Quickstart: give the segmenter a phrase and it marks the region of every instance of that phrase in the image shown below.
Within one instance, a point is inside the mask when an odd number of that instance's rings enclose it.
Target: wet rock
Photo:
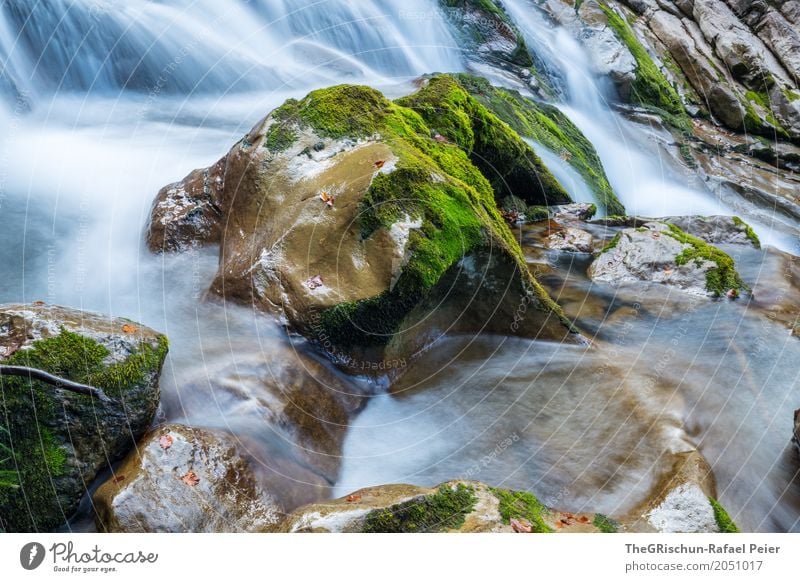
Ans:
[[[564,227],[553,232],[547,239],[545,244],[548,248],[565,252],[584,253],[592,253],[594,240],[591,234],[583,230],[570,227]]]
[[[507,70],[515,72],[521,78],[531,77],[530,69],[536,65],[522,35],[505,12],[500,3],[493,0],[439,0],[449,20],[460,33],[460,39],[466,55],[480,55],[482,62],[488,62]]]
[[[746,222],[735,216],[683,216],[652,218],[637,216],[617,216],[605,217],[590,221],[591,224],[600,224],[610,227],[618,227],[639,228],[653,222],[660,222],[673,224],[685,232],[708,243],[715,244],[736,244],[751,245],[760,249],[760,242],[757,235]]]
[[[93,498],[98,518],[99,531],[134,533],[167,532],[241,532],[268,531],[278,522],[281,511],[268,493],[262,490],[248,463],[238,452],[234,438],[221,432],[197,429],[179,425],[167,425],[150,432],[131,455],[114,471],[112,478],[100,487]]]
[[[526,268],[519,248],[498,211],[492,181],[502,181],[512,194],[531,204],[568,202],[569,196],[545,168],[530,146],[465,91],[453,77],[439,76],[426,80],[419,92],[393,103],[368,87],[342,86],[315,91],[301,101],[289,100],[260,123],[226,155],[219,228],[222,247],[219,272],[211,285],[212,293],[279,315],[287,325],[324,348],[340,362],[362,361],[369,372],[383,373],[389,360],[410,356],[445,331],[507,330],[513,322],[518,333],[561,339],[573,328]],[[471,289],[495,281],[507,291],[494,297],[490,320],[482,320],[483,308],[472,309],[466,298]],[[444,295],[447,303],[467,308],[454,319],[439,326],[430,299]],[[532,305],[520,323],[512,316],[522,301]],[[471,126],[478,118],[484,125],[480,132]],[[413,109],[421,115],[409,126]],[[484,166],[496,169],[494,173],[482,174]],[[155,211],[151,223],[163,216]],[[472,267],[483,270],[474,278]]]
[[[422,532],[489,533],[605,532],[616,531],[616,524],[605,516],[592,514],[572,514],[546,508],[532,494],[491,488],[484,484],[473,481],[451,481],[432,489],[408,485],[390,485],[366,488],[339,499],[303,507],[289,514],[280,524],[279,531],[290,533],[403,533]]]
[[[315,475],[330,487],[338,478],[343,443],[349,423],[364,403],[366,390],[312,355],[288,345],[269,345],[262,356],[250,358],[238,357],[235,362],[213,369],[206,368],[195,380],[188,381],[182,390],[191,393],[191,397],[167,404],[169,411],[186,416],[194,426],[203,422],[203,412],[212,399],[233,422],[253,430],[236,430],[240,437],[244,432],[250,439],[259,440],[255,448],[272,448],[274,452],[263,463],[274,464],[280,462],[283,470],[277,471],[271,486],[280,502],[287,498],[279,494],[284,476],[298,472],[290,467],[296,465],[301,471]],[[363,369],[352,369],[353,374],[364,374]],[[309,480],[298,476],[296,484]]]
[[[591,219],[597,212],[597,206],[591,203],[575,203],[577,204],[562,205],[554,206],[550,208],[553,218],[557,221],[586,221]]]
[[[800,451],[800,408],[794,413],[794,431],[793,440],[799,451]]]
[[[716,500],[716,487],[711,469],[703,457],[696,451],[676,454],[673,471],[657,487],[655,493],[637,513],[641,516],[630,525],[630,531],[656,531],[662,533],[729,533],[738,530],[724,509]]]
[[[170,252],[179,251],[196,244],[220,243],[220,218],[226,166],[226,158],[224,158],[210,168],[194,171],[181,181],[164,187],[156,197],[146,235],[149,248],[154,252]]]
[[[589,275],[593,280],[620,283],[647,281],[671,286],[692,294],[704,296],[728,296],[734,298],[747,289],[735,269],[733,261],[727,254],[695,237],[688,235],[676,226],[663,223],[649,222],[640,227],[625,229],[617,234],[590,266]]]
[[[0,363],[40,369],[70,380],[102,389],[111,400],[105,402],[91,396],[65,391],[37,381],[7,377],[1,378],[2,396],[0,431],[0,445],[12,452],[17,464],[0,467],[15,472],[13,482],[21,487],[0,487],[0,528],[9,531],[47,531],[63,524],[74,512],[87,487],[98,474],[127,453],[150,425],[159,403],[159,376],[167,350],[167,338],[152,330],[128,320],[43,304],[0,306]]]

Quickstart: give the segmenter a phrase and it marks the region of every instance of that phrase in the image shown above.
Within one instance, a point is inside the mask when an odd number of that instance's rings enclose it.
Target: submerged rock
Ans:
[[[589,275],[593,280],[618,283],[645,281],[663,284],[678,288],[685,292],[697,295],[738,297],[740,293],[748,291],[735,268],[733,259],[727,254],[696,237],[689,235],[673,224],[649,222],[640,227],[626,229],[618,233],[614,238],[601,252],[589,268]]]
[[[66,391],[41,382],[1,376],[0,433],[2,483],[0,487],[0,531],[47,531],[61,525],[74,513],[89,484],[98,474],[127,453],[151,423],[159,402],[159,374],[168,349],[166,337],[131,321],[60,307],[35,304],[0,306],[0,364],[35,368],[78,382],[102,389],[111,400],[101,401],[91,396]]]
[[[221,266],[210,290],[216,294],[280,314],[286,323],[346,364],[356,362],[385,369],[387,359],[407,357],[445,332],[500,331],[562,340],[572,328],[559,309],[528,271],[518,244],[497,209],[498,201],[510,193],[532,204],[566,202],[570,199],[523,140],[464,90],[452,77],[442,76],[429,79],[419,92],[393,103],[371,88],[345,85],[313,92],[301,101],[290,100],[266,117],[226,155],[222,186],[220,230]],[[169,242],[152,235],[148,242],[153,251],[181,247],[185,239]],[[179,225],[149,232],[187,232],[178,216]],[[214,241],[205,227],[196,243]],[[508,190],[496,193],[491,184],[502,182]],[[155,212],[150,222],[160,220],[165,215]],[[163,191],[154,208],[162,207]]]
[[[290,533],[425,533],[440,532],[463,533],[488,533],[609,532],[616,531],[617,525],[611,520],[599,514],[570,514],[546,508],[532,493],[496,489],[475,481],[450,481],[434,489],[407,485],[391,485],[372,487],[357,491],[344,498],[303,507],[289,514],[280,524],[279,531]]]
[[[234,437],[220,432],[203,430],[179,425],[167,425],[150,432],[131,455],[113,472],[113,477],[99,488],[93,498],[100,531],[129,533],[174,532],[248,532],[269,530],[279,521],[280,509],[270,495],[261,489],[247,461],[238,454]]]

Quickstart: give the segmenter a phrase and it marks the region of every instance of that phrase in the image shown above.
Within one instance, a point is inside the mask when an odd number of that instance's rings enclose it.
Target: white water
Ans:
[[[405,81],[421,72],[462,70],[461,56],[433,0],[345,1],[282,0],[220,1],[6,0],[0,9],[0,89],[6,96],[7,109],[0,117],[0,217],[0,302],[47,301],[129,317],[168,333],[173,345],[161,386],[171,408],[192,419],[204,417],[196,399],[182,403],[180,390],[188,378],[252,354],[267,361],[284,336],[274,323],[249,309],[205,303],[201,296],[217,265],[214,250],[177,257],[154,257],[144,249],[141,232],[158,188],[216,160],[264,114],[290,96],[298,97],[315,87],[347,81],[372,84],[391,94],[410,89]],[[534,404],[516,399],[535,379],[537,370],[551,364],[550,377],[568,387],[552,405],[567,410],[583,384],[570,375],[573,354],[554,365],[535,355],[523,361],[515,355],[537,345],[515,343],[499,352],[488,350],[467,366],[463,385],[473,386],[463,403],[474,417],[444,409],[437,392],[454,383],[450,374],[429,386],[431,398],[400,400],[381,395],[359,420],[349,439],[340,491],[366,484],[435,476],[441,480],[461,475],[470,467],[451,460],[469,444],[482,455],[491,453],[501,435],[488,430],[500,407],[516,405],[523,417]],[[725,212],[710,194],[681,186],[637,126],[610,112],[602,85],[591,76],[585,53],[568,34],[545,27],[525,0],[506,0],[505,4],[563,80],[572,98],[561,106],[596,145],[610,179],[631,212],[654,215]],[[560,485],[547,438],[534,431],[541,462],[532,473],[517,472],[517,487],[540,478],[557,505]],[[576,199],[589,200],[588,188],[569,166],[551,152],[540,152]],[[484,468],[478,478],[497,482],[509,477],[509,466],[523,468],[535,440],[516,447],[499,468]],[[601,483],[588,467],[586,480],[566,498],[590,500]],[[207,413],[209,424],[238,429],[224,411],[210,401]],[[471,377],[477,367],[500,399],[486,401]],[[619,502],[612,487],[602,502],[612,510]],[[620,480],[625,484],[642,476],[635,468]],[[606,442],[625,451],[628,440]],[[615,426],[624,409],[602,426]],[[507,378],[515,360],[525,365]],[[562,439],[573,446],[574,434]]]
[[[599,78],[593,73],[589,55],[572,34],[561,28],[554,27],[547,22],[542,12],[529,0],[505,0],[504,5],[525,36],[529,44],[549,61],[564,85],[567,101],[558,105],[593,144],[599,155],[611,184],[629,214],[653,217],[687,215],[733,215],[738,213],[717,198],[712,191],[687,186],[685,177],[678,174],[672,161],[664,157],[657,143],[648,137],[642,126],[628,120],[614,111],[611,106],[613,99],[608,80]],[[772,224],[766,224],[746,216],[764,243],[793,253],[797,242],[773,229]]]

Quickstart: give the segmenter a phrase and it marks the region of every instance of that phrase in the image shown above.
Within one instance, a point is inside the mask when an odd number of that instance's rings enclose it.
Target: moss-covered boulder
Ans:
[[[673,224],[657,222],[648,222],[639,227],[622,230],[604,247],[589,268],[589,275],[594,280],[618,284],[623,283],[645,281],[668,285],[696,295],[735,298],[749,290],[736,270],[733,259],[726,253],[698,238],[688,234]]]
[[[110,479],[99,488],[93,497],[99,531],[129,533],[211,533],[230,532],[237,533],[269,530],[278,522],[281,510],[272,497],[262,489],[248,460],[239,453],[236,438],[221,431],[210,431],[172,424],[160,427],[147,434],[137,447],[113,473]]]
[[[532,493],[493,488],[475,481],[451,481],[434,488],[405,485],[391,485],[372,487],[357,491],[343,498],[302,507],[289,514],[278,526],[278,530],[287,533],[435,533],[440,532],[463,533],[510,533],[595,532],[616,531],[616,524],[604,516],[597,514],[574,514],[546,508]]]
[[[68,391],[25,378],[0,376],[0,531],[49,531],[65,523],[75,510],[87,487],[98,474],[127,453],[151,423],[159,402],[159,374],[168,349],[166,337],[125,319],[114,319],[90,313],[39,304],[0,306],[0,365],[29,367],[102,389],[110,401]]]
[[[226,155],[220,210],[221,264],[211,288],[214,293],[280,314],[289,325],[359,371],[381,373],[394,366],[391,356],[406,357],[446,332],[502,331],[547,338],[563,338],[570,327],[560,310],[529,273],[520,248],[497,208],[498,200],[491,181],[497,174],[484,174],[474,162],[477,146],[506,168],[526,197],[536,200],[541,174],[533,165],[524,165],[529,184],[508,163],[533,152],[505,125],[474,100],[449,77],[421,89],[422,97],[391,102],[373,88],[345,85],[312,92],[302,100],[290,100],[266,117]],[[449,87],[438,109],[451,108],[435,127],[421,103],[430,102],[441,86]],[[148,241],[156,252],[171,246],[156,237]],[[204,236],[195,242],[214,241]]]
[[[554,106],[528,98],[515,91],[493,86],[483,78],[465,74],[458,74],[456,79],[472,96],[520,135],[537,142],[559,155],[576,170],[595,194],[597,204],[605,214],[617,215],[625,213],[624,207],[617,197],[609,182],[601,161],[594,147],[576,125],[562,112]]]

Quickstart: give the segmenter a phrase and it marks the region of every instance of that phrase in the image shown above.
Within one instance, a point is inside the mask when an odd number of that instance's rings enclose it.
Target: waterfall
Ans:
[[[5,0],[0,11],[0,57],[3,67],[0,76],[0,89],[8,98],[24,92],[36,99],[63,92],[116,94],[121,90],[166,93],[227,93],[238,90],[312,87],[349,80],[403,77],[431,71],[460,69],[461,55],[433,0],[350,1],[346,0],[174,0]]]

